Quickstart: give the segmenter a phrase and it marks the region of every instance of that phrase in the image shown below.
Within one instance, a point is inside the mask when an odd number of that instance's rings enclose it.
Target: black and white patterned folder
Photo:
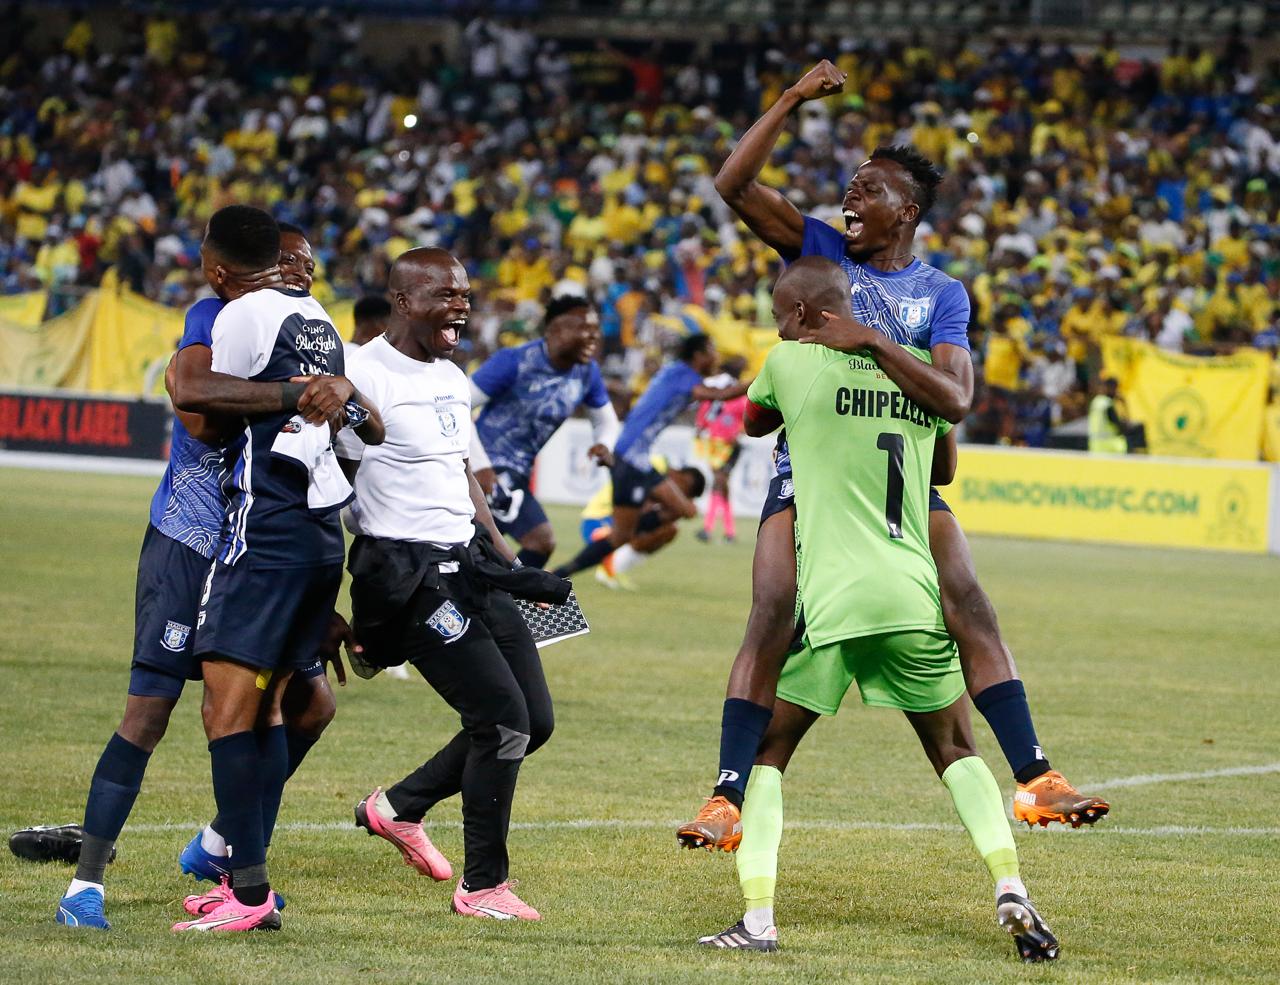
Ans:
[[[589,633],[590,629],[576,597],[572,591],[564,604],[541,608],[535,603],[520,599],[515,600],[525,622],[532,634],[538,648]]]

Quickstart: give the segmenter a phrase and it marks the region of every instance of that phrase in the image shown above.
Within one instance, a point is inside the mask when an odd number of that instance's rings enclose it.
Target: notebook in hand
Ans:
[[[539,648],[574,637],[587,634],[590,630],[575,593],[571,592],[564,604],[541,608],[535,603],[521,599],[515,600],[523,618]]]

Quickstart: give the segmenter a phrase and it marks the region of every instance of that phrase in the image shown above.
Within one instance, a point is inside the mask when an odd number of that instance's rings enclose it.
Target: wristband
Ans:
[[[306,389],[306,385],[301,383],[287,382],[281,383],[282,403],[282,410],[296,410],[298,401]]]
[[[353,400],[348,400],[344,406],[344,410],[346,418],[346,426],[354,429],[360,427],[368,421],[370,417],[370,411],[360,404]]]

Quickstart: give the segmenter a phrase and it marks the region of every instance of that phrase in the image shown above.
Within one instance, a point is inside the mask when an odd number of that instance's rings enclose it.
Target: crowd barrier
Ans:
[[[1112,456],[961,445],[956,480],[940,490],[968,532],[1030,538],[1259,553],[1280,553],[1280,471],[1275,465],[1133,456]],[[582,505],[608,477],[585,456],[591,444],[589,425],[583,420],[571,420],[556,434],[540,456],[535,482],[538,496],[545,502]],[[731,501],[736,514],[747,517],[759,514],[770,478],[773,439],[746,439],[739,462],[732,475]],[[694,455],[692,428],[676,426],[663,433],[655,450],[675,465],[700,464]]]
[[[1280,554],[1280,465],[1078,453],[961,445],[957,477],[941,491],[968,533],[1071,541]],[[0,451],[74,454],[99,471],[110,470],[104,458],[164,460],[169,447],[169,411],[164,401],[130,400],[67,392],[0,391]],[[547,504],[584,505],[609,476],[586,456],[592,443],[589,423],[573,418],[556,433],[539,456],[533,483],[537,494]],[[745,439],[731,481],[731,500],[736,516],[758,517],[772,473],[773,438]],[[705,465],[694,453],[693,429],[676,425],[664,431],[654,450],[672,466]],[[24,455],[23,465],[38,464],[38,456]],[[0,465],[17,462],[0,454]]]
[[[167,401],[115,397],[66,391],[28,391],[0,389],[0,449],[13,452],[41,452],[138,459],[168,459],[171,411]]]

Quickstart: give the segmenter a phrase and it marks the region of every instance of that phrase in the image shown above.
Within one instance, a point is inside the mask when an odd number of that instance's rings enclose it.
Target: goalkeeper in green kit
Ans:
[[[943,622],[937,575],[928,542],[928,485],[949,482],[956,466],[955,442],[949,426],[906,397],[870,357],[794,342],[822,320],[821,311],[849,317],[850,282],[837,263],[812,255],[793,261],[776,284],[773,306],[781,337],[749,391],[748,419],[786,427],[794,471],[800,565],[799,585],[806,621],[805,647],[783,666],[772,717],[746,789],[737,866],[746,904],[744,919],[725,932],[700,939],[701,944],[728,949],[775,950],[777,939],[773,901],[782,824],[782,774],[801,739],[819,715],[834,715],[855,680],[865,704],[904,711],[994,881],[998,924],[1013,935],[1022,959],[1032,961],[1054,960],[1058,943],[1032,904],[1019,875],[1017,854],[997,783],[975,749],[957,650]],[[908,348],[918,359],[929,360],[927,351]]]

